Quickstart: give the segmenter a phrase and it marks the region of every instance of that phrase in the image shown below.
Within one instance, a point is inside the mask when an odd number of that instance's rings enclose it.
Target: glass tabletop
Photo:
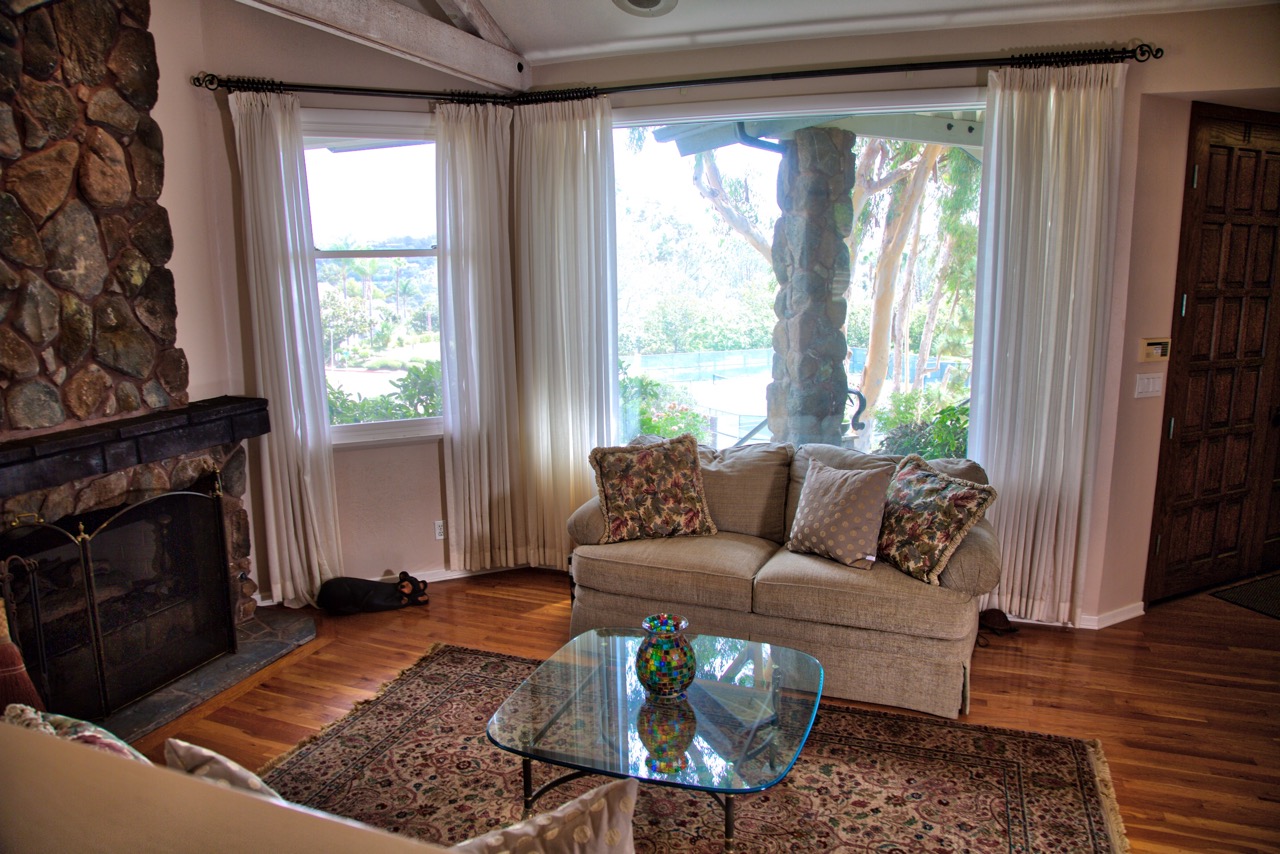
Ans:
[[[711,635],[687,635],[695,652],[698,672],[681,700],[652,699],[636,677],[634,658],[644,634],[640,629],[599,629],[580,634],[534,671],[492,716],[487,728],[488,737],[499,747],[520,755],[572,768],[698,790],[734,794],[764,790],[785,777],[801,751],[815,717],[823,681],[823,669],[814,657],[785,647]]]

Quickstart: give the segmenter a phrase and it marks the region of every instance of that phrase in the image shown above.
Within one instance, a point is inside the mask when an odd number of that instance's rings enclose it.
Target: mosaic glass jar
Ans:
[[[645,763],[651,772],[669,774],[685,769],[689,763],[687,751],[697,732],[697,717],[695,711],[685,698],[661,699],[650,696],[638,711],[636,727],[640,741],[648,752]]]
[[[682,633],[688,626],[687,620],[681,616],[670,614],[656,614],[645,618],[641,624],[646,633],[637,651],[635,663],[637,676],[640,682],[651,695],[658,698],[680,697],[693,679],[697,665],[693,648]]]

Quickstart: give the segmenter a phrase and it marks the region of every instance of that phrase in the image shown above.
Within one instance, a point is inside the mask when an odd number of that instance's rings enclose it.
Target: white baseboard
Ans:
[[[1031,620],[1010,617],[1011,622],[1016,624],[1049,626],[1067,628],[1099,630],[1142,615],[1146,612],[1143,603],[1137,602],[1119,609],[1114,610],[1101,615],[1082,615],[1079,624],[1073,624],[1066,622]]]
[[[497,568],[472,572],[454,571],[443,568],[429,570],[409,572],[409,574],[417,579],[428,583],[446,581],[508,571],[512,568]],[[272,598],[264,598],[260,592],[255,592],[252,597],[259,606],[271,606],[280,604],[280,600]],[[396,576],[392,575],[370,580],[390,583],[396,581]]]
[[[1090,629],[1102,629],[1136,617],[1142,616],[1145,612],[1144,602],[1136,602],[1122,608],[1098,615],[1082,615],[1080,622],[1080,627]]]
[[[444,568],[413,572],[409,574],[418,579],[429,583],[434,582],[453,580],[470,577],[509,571],[511,568],[496,568],[471,572],[455,571]]]

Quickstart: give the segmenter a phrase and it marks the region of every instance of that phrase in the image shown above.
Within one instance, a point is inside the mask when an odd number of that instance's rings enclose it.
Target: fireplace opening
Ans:
[[[0,534],[0,556],[4,556],[3,595],[28,669],[49,710],[84,719],[100,719],[175,680],[194,669],[237,648],[220,487],[214,477],[205,491],[173,491],[126,505],[64,517],[53,523],[22,516]]]

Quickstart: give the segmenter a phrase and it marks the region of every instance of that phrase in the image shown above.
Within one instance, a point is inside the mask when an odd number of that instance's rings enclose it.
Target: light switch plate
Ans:
[[[1162,395],[1164,375],[1160,373],[1140,373],[1136,375],[1135,398],[1158,397]]]

